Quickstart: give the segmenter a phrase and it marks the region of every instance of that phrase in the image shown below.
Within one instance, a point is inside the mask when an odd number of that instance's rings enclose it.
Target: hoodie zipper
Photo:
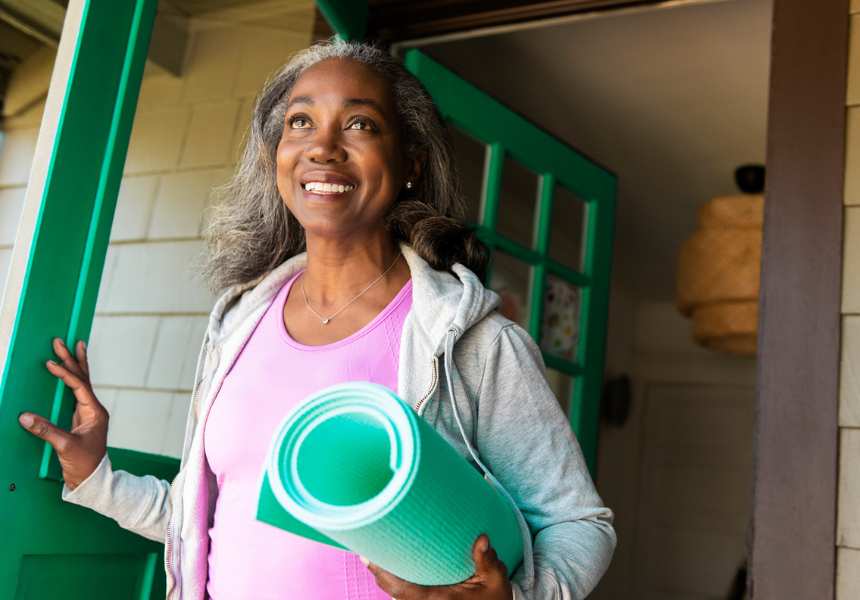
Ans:
[[[166,571],[171,580],[174,585],[170,587],[175,587],[175,577],[171,570],[170,557],[172,543],[171,528],[169,522],[166,533],[165,556],[165,563]]]
[[[175,588],[177,580],[173,572],[171,559],[172,555],[171,549],[173,544],[172,533],[172,517],[168,522],[166,530],[165,549],[165,555],[164,553],[166,571],[169,575]],[[194,389],[192,391],[190,402],[193,411],[199,393],[201,384],[205,375],[206,365],[209,358],[209,342],[207,338],[204,342],[203,351],[205,355],[203,366],[203,372],[200,373],[200,379],[195,381]],[[177,510],[182,511],[181,498],[181,491],[176,495],[178,502]],[[172,512],[172,515],[177,513]]]
[[[414,409],[417,414],[420,414],[420,409],[426,400],[431,396],[437,385],[438,373],[438,357],[434,356],[432,364],[432,378],[430,387],[426,394],[415,404]]]

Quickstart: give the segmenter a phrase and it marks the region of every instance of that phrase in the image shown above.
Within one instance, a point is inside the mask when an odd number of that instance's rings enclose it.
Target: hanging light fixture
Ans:
[[[692,335],[697,343],[714,350],[749,356],[755,356],[757,333],[765,169],[762,165],[744,165],[735,170],[735,181],[743,194],[713,198],[699,209],[697,230],[681,246],[678,270],[676,303],[680,312],[692,320]]]

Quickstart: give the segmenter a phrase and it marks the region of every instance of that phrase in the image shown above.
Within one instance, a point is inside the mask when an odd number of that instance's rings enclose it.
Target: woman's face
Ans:
[[[398,122],[390,89],[386,81],[369,67],[350,59],[328,59],[308,68],[296,82],[289,97],[283,133],[277,149],[277,187],[288,208],[310,235],[344,238],[382,230],[384,216],[406,181],[407,162],[403,156]]]

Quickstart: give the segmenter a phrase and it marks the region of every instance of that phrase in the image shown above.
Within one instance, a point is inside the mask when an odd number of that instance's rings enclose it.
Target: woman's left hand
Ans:
[[[397,600],[512,600],[513,594],[507,575],[507,568],[490,545],[489,537],[482,533],[476,540],[472,548],[472,558],[475,565],[475,575],[460,583],[446,586],[425,586],[413,584],[400,578],[372,563],[366,565],[375,577],[378,586]]]

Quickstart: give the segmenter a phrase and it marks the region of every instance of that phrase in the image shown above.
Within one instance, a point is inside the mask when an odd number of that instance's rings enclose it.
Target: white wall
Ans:
[[[733,576],[745,557],[748,523],[751,509],[753,417],[755,397],[755,360],[710,352],[693,344],[688,321],[681,316],[671,303],[648,301],[631,296],[616,285],[612,295],[607,370],[610,375],[629,373],[633,383],[630,419],[622,428],[602,425],[598,469],[598,487],[605,502],[615,511],[619,543],[611,568],[592,597],[597,600],[656,599],[701,599],[726,597]]]
[[[15,118],[2,122],[2,138],[0,138],[0,282],[5,282],[6,275],[19,219],[31,162],[35,147],[43,106],[40,104]]]
[[[89,346],[91,372],[97,396],[112,414],[108,445],[179,457],[197,355],[213,299],[188,264],[205,249],[201,237],[203,209],[207,204],[211,187],[225,181],[232,171],[250,115],[253,101],[268,74],[310,42],[310,16],[297,28],[281,22],[279,27],[192,20],[184,73],[180,79],[150,68],[144,78],[115,215]],[[4,280],[43,108],[39,106],[2,126],[7,139],[0,151],[0,275]]]
[[[860,172],[860,87],[860,0],[851,0],[851,12],[848,87],[846,99],[848,126],[846,145],[845,214],[844,231],[842,319],[842,360],[841,364],[839,421],[840,429],[840,454],[837,520],[837,600],[846,600],[860,597],[860,278]]]

